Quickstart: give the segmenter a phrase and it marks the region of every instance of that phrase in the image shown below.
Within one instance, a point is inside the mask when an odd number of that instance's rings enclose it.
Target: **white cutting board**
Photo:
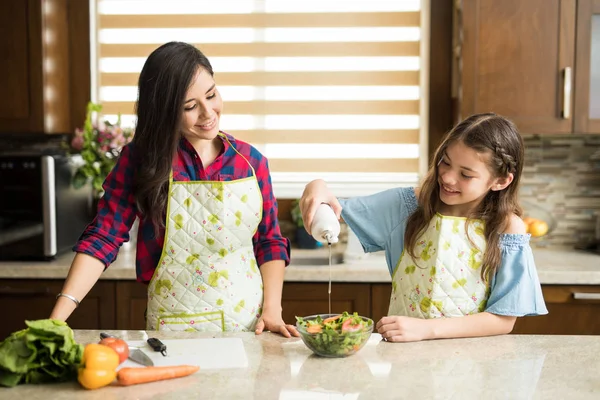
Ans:
[[[163,356],[160,352],[154,352],[152,348],[144,341],[127,341],[128,345],[132,347],[137,347],[141,350],[153,360],[155,366],[188,365],[194,365],[199,366],[201,370],[210,369],[248,368],[248,360],[244,346],[241,338],[208,338],[206,339],[160,339],[167,347],[167,357]],[[142,367],[141,365],[128,359],[119,367]]]

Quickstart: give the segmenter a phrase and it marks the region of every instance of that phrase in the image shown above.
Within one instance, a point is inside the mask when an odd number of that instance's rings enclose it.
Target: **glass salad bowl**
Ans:
[[[297,321],[296,326],[300,334],[302,340],[308,348],[316,354],[323,357],[345,357],[353,354],[360,350],[366,343],[370,337],[373,330],[374,324],[372,319],[358,315],[357,313],[351,314],[345,312],[341,314],[320,314],[303,317],[296,317]]]

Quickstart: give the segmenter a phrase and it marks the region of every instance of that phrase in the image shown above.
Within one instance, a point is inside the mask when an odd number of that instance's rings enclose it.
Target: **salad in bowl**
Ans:
[[[366,317],[360,316],[356,313],[350,314],[346,311],[341,314],[321,314],[304,317],[296,317],[297,321],[296,326],[304,343],[310,349],[317,355],[325,357],[345,357],[355,353],[365,345],[371,335],[374,325],[373,320]]]

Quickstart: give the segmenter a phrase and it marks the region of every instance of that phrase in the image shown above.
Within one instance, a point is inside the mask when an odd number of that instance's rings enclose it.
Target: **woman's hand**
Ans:
[[[265,310],[264,309],[262,314],[256,325],[255,333],[258,335],[262,333],[265,330],[275,333],[279,333],[285,337],[290,338],[292,335],[298,337],[300,336],[294,325],[289,324],[285,324],[283,320],[280,312]]]
[[[311,233],[311,225],[318,206],[323,203],[329,204],[339,220],[341,214],[342,208],[336,197],[328,189],[325,181],[318,179],[310,182],[305,188],[299,203],[302,216],[305,228],[310,235]]]
[[[433,334],[427,320],[402,316],[385,316],[376,325],[376,329],[386,341],[395,342],[409,342],[425,340],[432,338]]]

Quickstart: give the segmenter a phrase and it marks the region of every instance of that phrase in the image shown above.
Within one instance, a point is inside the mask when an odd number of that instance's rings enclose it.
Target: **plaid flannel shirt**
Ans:
[[[73,249],[76,252],[84,253],[99,259],[108,267],[117,257],[119,249],[124,242],[129,240],[129,232],[136,216],[140,216],[133,196],[132,187],[136,166],[134,162],[134,143],[124,146],[115,166],[103,184],[104,194],[98,204],[98,212],[95,218],[86,228]],[[290,251],[289,240],[281,235],[278,220],[277,202],[273,194],[267,159],[260,152],[250,145],[227,135],[232,146],[248,160],[254,169],[263,198],[263,217],[253,238],[254,252],[259,266],[271,260],[284,260],[286,267],[289,263]],[[222,137],[224,149],[211,165],[204,168],[194,148],[186,139],[181,138],[172,169],[174,181],[227,181],[246,178],[252,175],[252,171],[246,161]],[[137,281],[148,283],[151,279],[161,256],[166,231],[162,228],[159,235],[155,237],[153,224],[140,218],[138,233],[136,261]]]

